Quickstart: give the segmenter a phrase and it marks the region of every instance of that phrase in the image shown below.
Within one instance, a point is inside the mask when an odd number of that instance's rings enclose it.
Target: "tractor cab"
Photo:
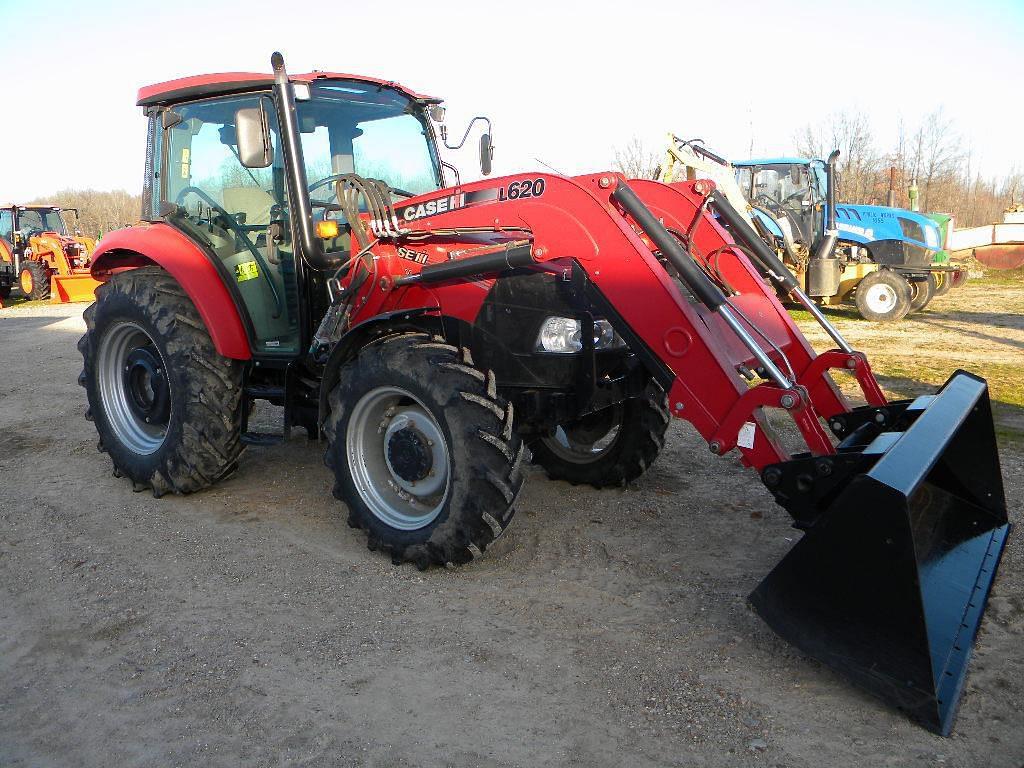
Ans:
[[[0,237],[20,254],[29,246],[30,238],[39,236],[45,233],[51,233],[64,237],[68,236],[68,228],[60,207],[47,205],[43,206],[37,205],[27,206],[10,205],[0,208]],[[67,209],[76,213],[75,209]]]
[[[755,216],[759,209],[770,215],[759,218],[770,221],[784,215],[792,226],[794,240],[811,250],[824,231],[824,207],[827,199],[828,167],[824,161],[795,158],[775,158],[734,163],[738,183],[755,210]]]
[[[247,82],[243,93],[238,81],[205,82],[218,76],[195,77],[142,89],[139,102],[150,117],[151,153],[143,219],[167,222],[209,253],[253,332],[253,352],[260,356],[293,358],[308,347],[312,329],[327,309],[326,279],[345,269],[350,253],[350,234],[342,216],[337,182],[355,176],[377,180],[397,202],[442,187],[442,170],[428,109],[438,102],[392,84],[337,74],[313,73],[295,77],[295,118],[299,146],[289,147],[282,137],[280,105],[275,99],[271,80],[262,75],[236,75]],[[309,306],[300,308],[299,285],[310,283]]]

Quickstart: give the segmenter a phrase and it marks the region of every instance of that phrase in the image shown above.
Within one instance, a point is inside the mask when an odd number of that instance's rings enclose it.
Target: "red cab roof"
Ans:
[[[232,72],[191,76],[142,87],[138,92],[137,105],[142,106],[171,103],[188,99],[264,88],[273,85],[274,76],[264,73]],[[288,76],[291,81],[309,83],[319,79],[328,80],[341,79],[358,81],[395,89],[414,99],[421,100],[438,101],[433,98],[413,91],[395,82],[357,75],[329,72],[314,71],[314,72]]]

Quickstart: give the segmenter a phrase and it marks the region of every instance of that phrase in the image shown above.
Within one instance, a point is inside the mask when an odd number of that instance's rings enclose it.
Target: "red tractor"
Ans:
[[[974,637],[1009,527],[985,381],[957,371],[937,394],[912,401],[887,402],[862,354],[851,349],[763,242],[704,181],[665,184],[606,173],[575,177],[528,173],[445,187],[435,125],[444,116],[440,101],[373,78],[320,72],[289,77],[276,53],[272,75],[236,73],[192,77],[142,88],[138,99],[149,121],[143,225],[109,233],[96,251],[91,272],[101,282],[80,343],[90,414],[117,473],[156,495],[200,491],[234,471],[245,444],[284,439],[296,425],[327,441],[325,459],[353,526],[366,530],[370,547],[419,566],[466,562],[484,552],[511,522],[527,448],[552,477],[604,487],[634,480],[656,459],[671,415],[691,421],[716,455],[737,449],[805,535],[751,596],[753,606],[778,633],[939,732],[949,732]],[[807,307],[828,331],[838,348],[817,355],[781,306],[772,284]],[[256,399],[283,407],[281,435],[254,434],[247,421]],[[787,452],[764,414],[769,408],[789,417],[805,445]],[[868,404],[851,407],[828,374],[835,368],[855,375]],[[491,141],[481,136],[481,171],[490,173]]]

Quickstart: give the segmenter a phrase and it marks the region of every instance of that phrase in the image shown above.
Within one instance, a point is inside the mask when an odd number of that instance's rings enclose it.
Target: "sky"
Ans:
[[[610,169],[615,151],[637,137],[654,150],[663,146],[666,133],[703,138],[710,147],[732,159],[791,153],[797,132],[841,109],[867,112],[879,148],[890,147],[901,118],[910,126],[939,106],[953,119],[982,174],[999,177],[1024,166],[1024,0],[948,1],[863,0],[853,3],[789,0],[570,2],[520,0],[514,4],[452,1],[287,3],[183,0],[157,4],[123,0],[0,0],[0,71],[7,72],[7,97],[0,119],[0,198],[19,202],[65,188],[142,190],[145,121],[135,103],[138,87],[191,74],[227,71],[270,71],[270,52],[283,51],[289,71],[330,70],[382,77],[445,99],[451,132],[458,137],[470,117],[487,114],[494,122],[494,175],[550,168],[569,175]],[[463,171],[463,181],[477,177],[474,139],[463,152],[448,155]]]

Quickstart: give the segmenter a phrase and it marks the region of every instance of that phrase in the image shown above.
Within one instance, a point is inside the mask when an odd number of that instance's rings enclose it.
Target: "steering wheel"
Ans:
[[[781,203],[766,193],[760,193],[754,199],[754,204],[759,204],[770,210],[776,210],[781,208]]]
[[[260,267],[260,273],[267,283],[273,296],[276,308],[273,318],[280,317],[284,307],[283,301],[276,285],[270,277],[270,269],[263,256],[249,239],[248,235],[233,216],[215,201],[204,190],[191,185],[183,188],[177,195],[175,199],[176,205],[181,206],[188,194],[194,194],[202,200],[220,215],[234,233],[239,236]]]

